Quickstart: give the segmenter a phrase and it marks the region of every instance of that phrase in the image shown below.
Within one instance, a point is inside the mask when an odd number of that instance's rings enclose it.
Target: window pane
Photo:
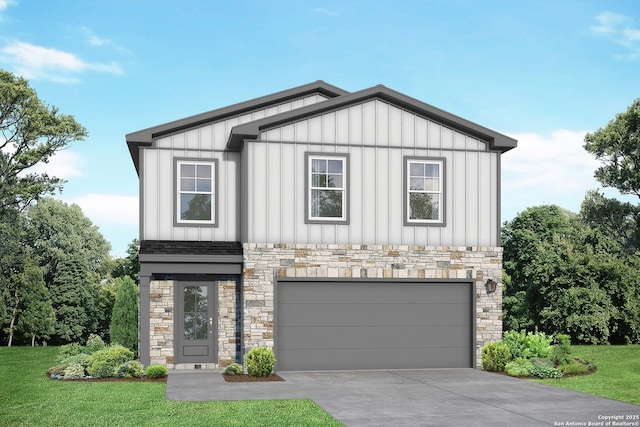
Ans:
[[[422,163],[418,163],[410,162],[410,176],[413,176],[420,177],[424,176],[424,166],[426,166]]]
[[[192,178],[181,178],[180,181],[180,191],[195,191],[196,183],[195,185],[196,180]]]
[[[426,164],[426,175],[424,176],[433,177],[438,177],[439,175],[439,165],[437,164]]]
[[[411,177],[410,180],[410,190],[417,190],[422,191],[425,189],[424,180],[423,178],[417,178]]]
[[[211,179],[197,179],[197,187],[196,191],[201,192],[211,192]]]
[[[184,338],[190,340],[207,338],[207,317],[208,311],[207,286],[186,286],[183,291],[184,307]]]
[[[195,177],[195,165],[191,164],[181,164],[180,167],[180,176],[183,177]]]
[[[430,194],[410,193],[409,196],[409,218],[417,220],[439,220],[439,208],[438,197]]]
[[[197,165],[197,177],[200,178],[211,178],[212,175],[211,172],[212,167],[209,165]]]
[[[180,194],[180,220],[204,220],[209,221],[213,218],[211,217],[212,207],[211,196],[207,194]]]
[[[424,180],[426,184],[425,189],[428,191],[438,191],[440,190],[439,185],[440,180],[437,178],[428,178]]]
[[[313,159],[312,162],[312,172],[321,173],[326,173],[327,171],[327,165],[326,167],[327,161],[324,159]]]
[[[343,161],[341,160],[328,160],[328,172],[331,173],[342,173],[343,171]]]
[[[312,190],[311,195],[311,213],[312,217],[321,218],[342,218],[343,191],[331,190]]]
[[[333,174],[328,176],[328,182],[327,187],[332,188],[341,188],[343,187],[342,183],[343,179],[342,175],[337,175]]]
[[[326,180],[327,176],[323,174],[312,174],[312,186],[315,187],[326,187]]]
[[[208,333],[207,324],[207,313],[200,312],[195,315],[194,320],[194,335],[195,335],[193,339],[207,339],[207,331]]]

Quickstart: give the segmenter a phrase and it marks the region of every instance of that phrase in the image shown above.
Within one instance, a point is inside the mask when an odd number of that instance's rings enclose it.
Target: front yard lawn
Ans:
[[[0,425],[5,426],[29,425],[70,426],[178,426],[182,425],[225,426],[339,426],[343,425],[310,400],[235,401],[231,402],[178,402],[165,399],[166,383],[132,382],[70,382],[53,380],[46,377],[45,371],[55,363],[58,347],[0,347]]]
[[[591,375],[562,378],[560,379],[532,380],[541,383],[608,398],[640,405],[640,345],[632,345],[615,346],[609,345],[583,345],[581,346],[571,346],[572,356],[592,361],[597,366],[597,371]]]

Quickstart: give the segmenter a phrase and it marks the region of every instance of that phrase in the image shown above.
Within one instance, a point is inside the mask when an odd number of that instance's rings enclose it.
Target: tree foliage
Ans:
[[[61,179],[49,176],[45,173],[35,173],[32,169],[36,164],[48,162],[55,153],[75,141],[83,140],[87,136],[87,132],[72,116],[61,114],[57,108],[48,106],[41,101],[26,80],[0,69],[0,210],[7,208],[15,208],[22,209],[41,196],[53,192],[61,187],[63,183]]]
[[[585,137],[585,149],[604,164],[595,171],[595,178],[605,186],[617,188],[623,194],[634,194],[640,198],[640,98],[634,101],[625,112],[619,114],[604,127],[592,133],[588,133]]]
[[[130,277],[126,277],[118,279],[118,288],[115,302],[113,308],[110,327],[109,331],[112,343],[116,343],[124,346],[132,350],[137,353],[138,343],[138,294],[137,287],[134,282]]]

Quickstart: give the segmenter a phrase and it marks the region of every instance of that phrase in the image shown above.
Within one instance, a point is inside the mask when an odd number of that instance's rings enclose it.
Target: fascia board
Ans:
[[[342,108],[371,99],[378,98],[389,102],[407,110],[468,134],[489,143],[489,148],[496,151],[505,152],[517,146],[517,140],[487,128],[465,119],[381,85],[341,96],[312,105],[236,126],[232,129],[227,145],[227,149],[235,151],[241,150],[245,140],[257,139],[260,133],[270,128],[277,127],[292,122]]]

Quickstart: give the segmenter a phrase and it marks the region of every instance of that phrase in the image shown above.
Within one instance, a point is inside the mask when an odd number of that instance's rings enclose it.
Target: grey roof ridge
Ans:
[[[489,143],[489,149],[505,152],[517,146],[517,140],[498,132],[458,116],[389,88],[381,84],[359,91],[347,94],[318,103],[236,126],[232,128],[227,145],[228,150],[241,151],[245,140],[256,140],[260,133],[270,128],[277,127],[290,122],[314,116],[342,108],[346,106],[370,99],[379,98],[403,108],[473,136]]]
[[[154,139],[166,135],[231,116],[237,115],[263,107],[288,100],[298,98],[307,94],[320,93],[332,97],[337,97],[350,93],[345,90],[321,80],[316,81],[299,86],[213,110],[147,128],[126,134],[126,140],[137,171],[139,166],[139,155],[138,146],[150,146]]]

